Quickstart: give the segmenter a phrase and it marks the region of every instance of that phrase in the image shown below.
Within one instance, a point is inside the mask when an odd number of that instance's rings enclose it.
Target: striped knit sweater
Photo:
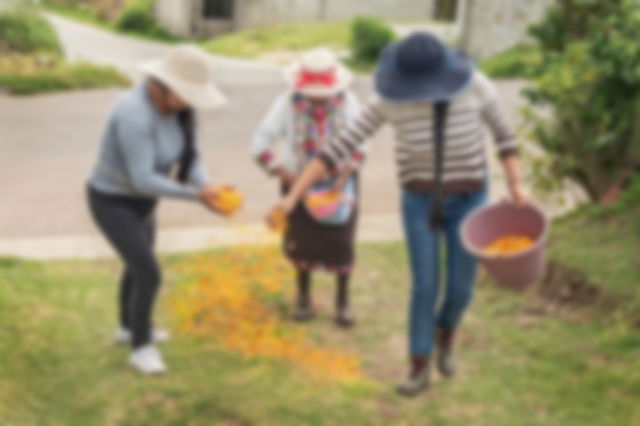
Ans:
[[[500,106],[494,85],[483,74],[476,72],[469,88],[450,103],[445,129],[443,189],[445,193],[469,192],[482,189],[487,178],[487,160],[485,152],[485,125],[491,130],[500,156],[505,157],[517,153],[514,133]],[[321,158],[331,168],[340,165],[365,140],[369,138],[384,124],[389,123],[394,130],[396,142],[395,153],[400,184],[406,189],[419,192],[428,192],[434,190],[434,143],[433,138],[434,110],[432,102],[393,103],[375,97],[356,119],[323,151]]]

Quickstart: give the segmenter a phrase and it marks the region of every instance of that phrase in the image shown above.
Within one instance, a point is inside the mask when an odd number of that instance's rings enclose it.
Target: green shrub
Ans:
[[[149,11],[139,6],[132,6],[132,7],[125,9],[118,19],[116,23],[117,28],[123,31],[138,33],[153,33],[156,29],[156,23],[155,19]]]
[[[640,91],[640,43],[640,5],[632,0],[594,0],[585,2],[567,0],[553,8],[545,21],[532,30],[543,58],[541,72],[533,88],[525,92],[532,103],[543,110],[529,111],[528,120],[534,136],[553,159],[553,172],[560,178],[570,178],[582,186],[593,201],[600,200],[610,187],[618,183],[640,166]],[[576,20],[587,15],[589,19]]]
[[[139,0],[131,3],[121,14],[116,21],[115,25],[118,30],[139,35],[144,37],[166,41],[176,41],[178,38],[168,33],[159,26],[154,16],[153,7],[154,1],[146,0]]]
[[[62,48],[56,33],[50,23],[45,19],[32,10],[24,8],[12,8],[8,9],[0,10],[0,54],[9,52],[27,53],[42,52],[46,52],[54,54],[62,54]]]
[[[366,17],[361,17],[355,19],[352,25],[352,34],[351,43],[352,55],[355,61],[367,63],[375,63],[383,50],[389,44],[394,41],[394,33],[384,22],[378,19]]]
[[[481,62],[481,69],[489,76],[496,79],[505,78],[532,78],[539,74],[541,68],[542,56],[537,46],[529,45],[519,45],[506,50]]]
[[[88,89],[102,87],[123,87],[129,84],[128,79],[111,67],[82,63],[69,64],[60,58],[40,55],[28,56],[15,56],[0,59],[0,87],[5,89],[14,94],[22,95],[79,89]]]

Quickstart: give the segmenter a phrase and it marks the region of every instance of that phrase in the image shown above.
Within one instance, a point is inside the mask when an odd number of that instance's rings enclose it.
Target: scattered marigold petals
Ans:
[[[336,349],[319,347],[307,338],[304,328],[283,320],[276,304],[269,301],[284,294],[283,284],[289,281],[290,270],[278,249],[269,247],[246,247],[234,248],[211,256],[201,256],[184,265],[183,269],[190,279],[177,289],[170,301],[171,311],[180,329],[187,334],[211,338],[223,347],[247,357],[259,357],[285,361],[295,365],[312,378],[319,381],[356,381],[360,375],[359,359]]]

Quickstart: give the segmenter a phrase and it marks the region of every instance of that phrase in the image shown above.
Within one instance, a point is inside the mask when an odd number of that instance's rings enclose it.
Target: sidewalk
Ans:
[[[206,227],[179,229],[161,229],[158,234],[157,251],[161,253],[179,253],[199,251],[216,248],[240,245],[262,245],[279,244],[279,236],[268,231],[263,223],[243,224],[232,221],[228,226]],[[92,235],[10,239],[0,240],[0,257],[8,256],[42,260],[81,259],[93,259],[115,256],[114,252],[101,235],[97,232]],[[402,235],[399,217],[392,215],[364,216],[360,221],[359,242],[372,242],[398,240]]]

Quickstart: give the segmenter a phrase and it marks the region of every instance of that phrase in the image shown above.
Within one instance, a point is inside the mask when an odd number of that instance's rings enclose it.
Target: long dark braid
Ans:
[[[179,124],[184,136],[184,147],[180,159],[177,175],[177,180],[182,183],[186,183],[194,163],[198,155],[195,144],[196,115],[195,111],[191,108],[178,112],[177,116]]]

